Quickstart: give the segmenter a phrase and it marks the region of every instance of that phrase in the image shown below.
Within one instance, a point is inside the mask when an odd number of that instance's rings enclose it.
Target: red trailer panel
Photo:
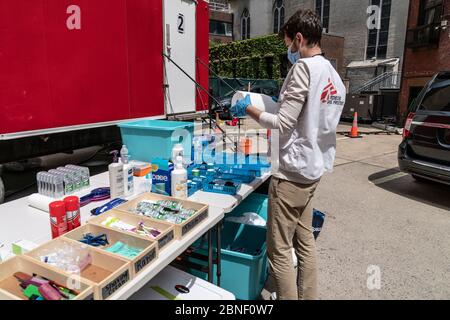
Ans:
[[[198,2],[197,11],[197,39],[196,37],[197,45],[197,58],[202,61],[196,64],[197,81],[201,86],[207,90],[209,90],[209,71],[206,65],[209,66],[209,4],[202,0]],[[209,96],[203,91],[199,89],[197,91],[197,99],[196,103],[197,111],[204,111],[209,109]],[[204,66],[201,62],[206,64]]]
[[[163,77],[162,42],[162,1],[148,0],[32,0],[0,0],[0,113],[0,135],[28,131],[45,132],[52,128],[86,125],[97,126],[101,123],[143,117],[164,116]],[[80,28],[70,29],[67,24],[78,13],[67,9],[74,5],[79,8]]]

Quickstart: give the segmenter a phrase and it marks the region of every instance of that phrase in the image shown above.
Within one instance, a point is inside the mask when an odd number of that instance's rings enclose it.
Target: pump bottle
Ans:
[[[124,193],[125,197],[127,197],[133,195],[134,191],[134,183],[133,168],[131,164],[129,162],[129,152],[125,144],[123,146],[120,152],[121,156],[121,160],[123,164],[123,175],[124,189]]]
[[[114,155],[113,163],[109,165],[108,170],[109,168],[109,173],[110,189],[111,199],[114,199],[119,198],[124,196],[124,180],[123,165],[122,163],[118,163],[118,159],[117,157],[118,151],[112,151],[114,152],[110,152]]]
[[[175,168],[171,174],[171,184],[172,196],[176,198],[182,199],[186,199],[188,195],[187,180],[188,174],[187,176],[187,171],[183,166],[183,159],[180,155],[176,157]]]

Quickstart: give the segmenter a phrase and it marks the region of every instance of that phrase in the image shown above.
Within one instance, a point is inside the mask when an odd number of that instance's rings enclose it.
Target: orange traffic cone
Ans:
[[[240,146],[243,151],[245,155],[247,155],[251,154],[252,146],[252,140],[249,138],[245,138],[240,140]]]
[[[354,114],[354,118],[351,130],[349,134],[347,136],[351,138],[362,138],[362,137],[358,132],[358,114],[356,111]]]

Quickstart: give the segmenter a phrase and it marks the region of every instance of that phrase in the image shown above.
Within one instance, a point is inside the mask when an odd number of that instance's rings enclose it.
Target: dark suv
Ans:
[[[409,173],[417,180],[431,180],[450,185],[450,71],[438,73],[424,88],[409,108],[409,114],[406,121],[403,134],[403,140],[399,147],[398,157],[400,170]]]

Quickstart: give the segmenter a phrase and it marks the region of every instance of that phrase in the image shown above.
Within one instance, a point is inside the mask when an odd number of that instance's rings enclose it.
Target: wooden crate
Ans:
[[[131,261],[132,269],[132,277],[136,276],[157,259],[158,253],[157,246],[158,248],[157,242],[132,235],[118,230],[92,224],[86,224],[64,235],[63,237],[76,241],[83,239],[84,234],[90,233],[94,235],[106,234],[110,244],[101,248],[97,247],[96,248],[104,250],[119,241],[133,247],[141,249],[142,251],[139,255],[132,259],[125,257],[124,258]],[[120,257],[122,257],[121,255],[113,254]]]
[[[19,285],[19,281],[14,277],[14,273],[21,272],[31,275],[36,274],[63,286],[70,288],[78,292],[78,294],[74,300],[94,300],[94,288],[92,283],[79,279],[75,279],[70,275],[45,264],[31,259],[24,256],[17,256],[10,259],[0,265],[0,300],[28,300],[28,298],[22,294],[22,291]]]
[[[149,219],[144,216],[134,214],[121,211],[114,210],[110,210],[90,220],[88,223],[104,227],[113,230],[119,230],[115,228],[103,226],[102,224],[107,218],[114,217],[119,219],[123,222],[128,224],[137,226],[139,223],[144,222],[145,227],[151,227],[155,228],[161,232],[159,236],[152,238],[144,236],[138,235],[132,232],[127,232],[127,233],[147,240],[150,239],[156,241],[158,244],[158,251],[163,250],[175,237],[174,227],[170,224],[156,220],[157,221]]]
[[[192,230],[199,224],[208,217],[208,205],[203,204],[187,200],[183,200],[175,198],[152,193],[146,193],[134,199],[127,202],[120,206],[116,207],[115,211],[116,210],[134,214],[133,210],[137,207],[137,205],[140,201],[147,200],[154,201],[163,200],[176,201],[181,203],[184,208],[196,210],[198,212],[186,221],[180,224],[170,224],[174,226],[175,238],[180,239],[190,232]],[[155,221],[162,221],[153,218],[145,217],[148,219]]]
[[[85,245],[70,239],[60,237],[49,242],[27,253],[26,256],[38,261],[41,261],[39,256],[44,256],[52,252],[61,247],[62,245],[67,244],[74,246],[79,246],[88,250],[92,258],[92,262],[88,267],[83,270],[79,276],[83,279],[94,284],[94,298],[97,300],[103,300],[107,299],[115,292],[128,283],[133,274],[130,261],[126,259],[100,249]]]

